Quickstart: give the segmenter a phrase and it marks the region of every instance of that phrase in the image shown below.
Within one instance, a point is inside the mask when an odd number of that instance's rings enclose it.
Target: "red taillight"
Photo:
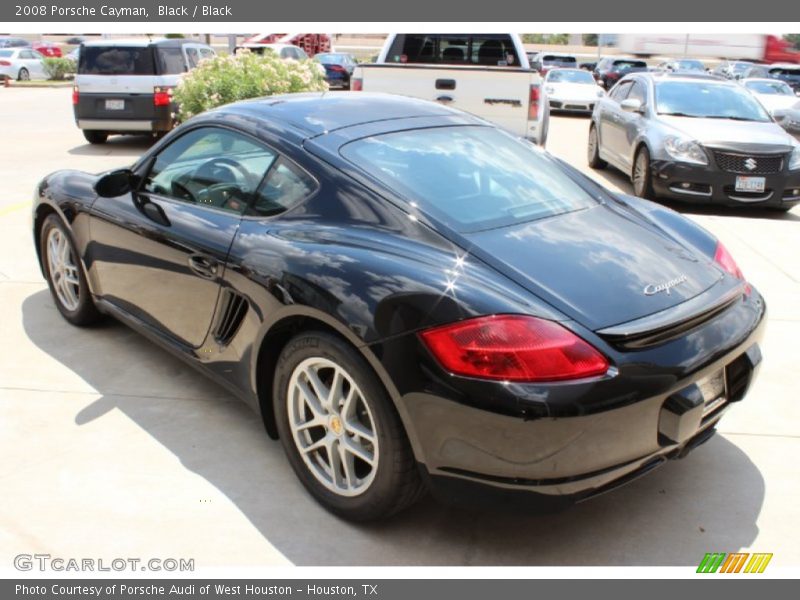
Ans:
[[[539,111],[540,87],[537,83],[530,86],[528,120],[533,121],[537,120]]]
[[[745,279],[741,270],[725,246],[720,242],[718,242],[713,260],[724,269],[723,270],[736,278],[743,280]]]
[[[453,324],[433,328],[420,334],[424,343],[445,369],[453,374],[484,379],[523,382],[560,381],[602,375],[608,370],[609,364],[606,358],[586,342],[562,326],[554,322],[523,315],[499,315],[471,319]]]
[[[73,86],[72,93],[72,104],[76,106],[79,102],[79,89],[77,86]]]
[[[346,72],[345,68],[339,65],[328,65],[328,68],[333,71],[340,72]]]
[[[363,89],[363,80],[360,78],[353,78],[351,81],[351,90],[354,91],[362,91]]]
[[[163,87],[155,87],[154,90],[153,102],[154,106],[158,107],[165,106],[169,106],[172,101],[172,92],[171,88]]]
[[[12,63],[8,61],[4,60],[0,60],[0,66],[11,66]]]

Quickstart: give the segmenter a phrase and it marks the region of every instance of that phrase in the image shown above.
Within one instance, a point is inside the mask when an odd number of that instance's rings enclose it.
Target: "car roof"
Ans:
[[[738,85],[734,82],[708,73],[688,70],[682,70],[677,72],[663,71],[652,72],[652,71],[635,73],[628,75],[622,79],[635,78],[647,79],[655,83],[666,80],[675,81],[691,82],[704,81],[713,82],[730,86]]]
[[[193,44],[206,45],[201,42],[189,39],[155,39],[151,40],[136,38],[132,39],[111,39],[84,41],[82,45],[86,47],[146,47],[150,46],[169,47],[178,47],[187,44]]]
[[[312,137],[335,130],[370,123],[420,117],[447,117],[455,115],[465,118],[465,114],[437,103],[397,95],[361,92],[313,92],[268,97],[233,103],[205,113],[196,119],[201,120],[206,116],[210,120],[237,116],[270,122],[276,125],[288,125],[303,132],[305,137]],[[485,121],[468,115],[467,120],[476,124],[485,124]]]

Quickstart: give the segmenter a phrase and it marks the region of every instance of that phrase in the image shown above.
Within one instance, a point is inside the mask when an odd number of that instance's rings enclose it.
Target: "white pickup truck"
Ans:
[[[393,34],[388,37],[376,62],[357,65],[351,80],[351,89],[398,94],[440,102],[476,115],[543,146],[547,138],[549,119],[549,107],[539,74],[530,69],[526,53],[518,34]]]

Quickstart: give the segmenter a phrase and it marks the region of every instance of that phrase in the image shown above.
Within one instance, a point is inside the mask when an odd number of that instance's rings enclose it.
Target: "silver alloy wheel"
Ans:
[[[300,455],[314,477],[329,490],[341,496],[352,497],[365,493],[374,479],[379,459],[379,448],[374,419],[360,389],[353,379],[341,366],[330,360],[319,357],[311,357],[301,362],[293,371],[288,384],[287,411],[291,433]]]
[[[588,150],[587,152],[588,156],[588,160],[590,163],[594,160],[597,144],[597,133],[595,128],[591,128],[588,143]]]
[[[55,227],[50,230],[47,240],[46,248],[49,271],[57,298],[64,308],[71,312],[77,310],[79,303],[80,283],[78,269],[75,262],[70,244],[64,233],[59,228]]]
[[[633,180],[634,190],[637,196],[641,197],[645,190],[645,182],[647,175],[647,171],[648,167],[644,153],[640,151],[636,158],[634,167]]]
[[[18,78],[21,81],[26,81],[30,80],[30,75],[28,70],[24,68],[23,68],[19,71]]]

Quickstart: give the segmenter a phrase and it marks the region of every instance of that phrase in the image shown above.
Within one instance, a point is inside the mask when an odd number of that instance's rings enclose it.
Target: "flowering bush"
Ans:
[[[74,75],[76,72],[76,66],[74,61],[65,57],[51,57],[43,59],[43,65],[45,73],[48,79],[57,81],[64,80],[70,75]]]
[[[219,56],[201,61],[198,66],[183,77],[174,91],[174,98],[179,106],[179,119],[184,120],[210,109],[239,100],[288,93],[311,91],[323,91],[328,89],[323,71],[318,64],[310,60],[298,61],[283,61],[271,49],[266,49],[262,55],[244,50],[235,55]]]

